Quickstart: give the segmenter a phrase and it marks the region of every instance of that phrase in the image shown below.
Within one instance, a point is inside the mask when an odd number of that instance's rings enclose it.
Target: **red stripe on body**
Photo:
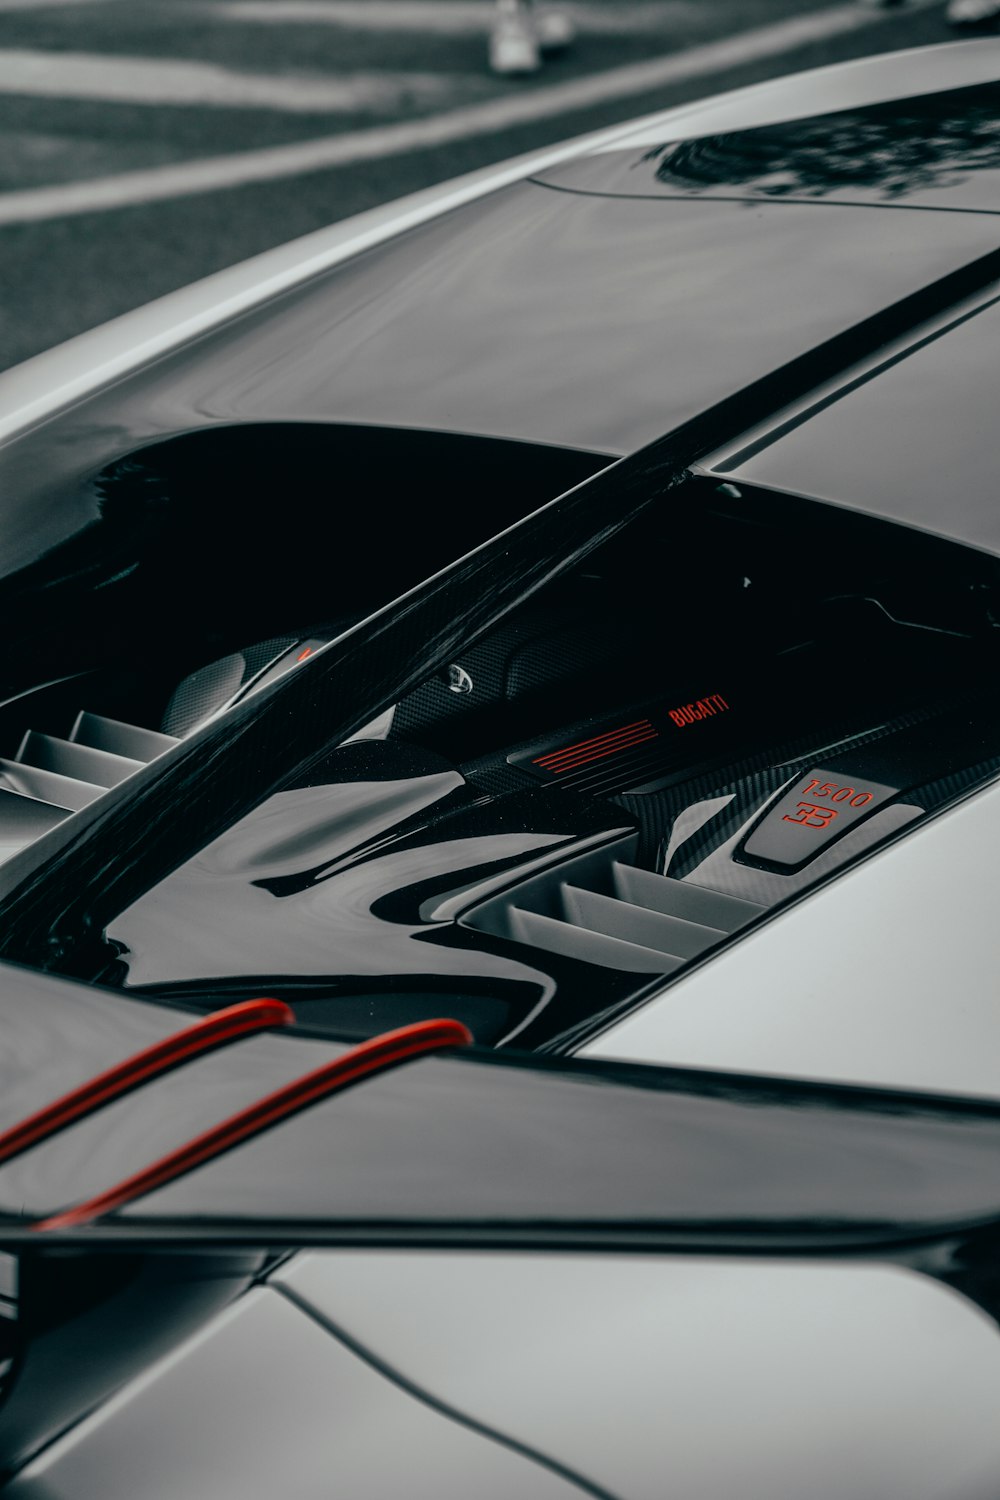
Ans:
[[[473,1036],[463,1024],[452,1019],[435,1019],[412,1024],[375,1037],[267,1096],[111,1188],[85,1202],[34,1224],[39,1233],[87,1224],[163,1186],[330,1095],[362,1079],[420,1055],[446,1047],[471,1044]]]
[[[281,1001],[267,998],[241,1002],[209,1015],[177,1033],[133,1055],[0,1134],[0,1165],[132,1090],[186,1062],[264,1029],[294,1022],[294,1011]]]

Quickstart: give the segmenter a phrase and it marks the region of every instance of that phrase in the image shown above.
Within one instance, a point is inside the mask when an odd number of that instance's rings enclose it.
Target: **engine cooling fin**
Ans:
[[[0,859],[7,858],[101,796],[179,742],[176,737],[81,710],[65,738],[28,729],[13,759],[0,758]]]
[[[463,924],[541,950],[623,972],[668,974],[722,942],[765,910],[758,904],[641,869],[633,863],[636,841],[634,835],[597,851],[586,853],[522,882],[464,914]]]

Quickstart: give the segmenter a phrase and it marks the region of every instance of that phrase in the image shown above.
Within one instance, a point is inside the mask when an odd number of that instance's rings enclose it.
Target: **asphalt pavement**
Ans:
[[[885,10],[850,0],[579,0],[568,5],[580,27],[576,45],[528,80],[497,80],[485,67],[490,0],[0,0],[0,367],[5,367],[191,280],[352,213],[517,153],[691,99],[793,71],[886,50],[949,41],[941,0],[921,0]]]

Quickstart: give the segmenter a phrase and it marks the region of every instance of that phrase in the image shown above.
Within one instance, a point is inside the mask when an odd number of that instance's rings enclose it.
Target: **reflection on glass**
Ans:
[[[1000,88],[992,86],[945,92],[919,100],[906,100],[731,134],[711,136],[656,148],[643,159],[657,162],[656,178],[665,186],[684,191],[718,188],[739,188],[768,196],[823,196],[853,191],[873,192],[884,199],[898,199],[919,190],[953,188],[977,173],[1000,169]]]

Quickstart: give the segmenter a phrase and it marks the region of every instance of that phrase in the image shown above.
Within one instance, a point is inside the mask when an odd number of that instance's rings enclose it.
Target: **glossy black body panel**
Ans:
[[[989,641],[894,625],[873,605],[831,600],[825,622],[808,611],[797,632],[768,636],[766,580],[753,569],[764,597],[757,608],[748,601],[706,655],[704,681],[720,680],[729,695],[726,713],[674,724],[667,711],[674,672],[691,670],[691,652],[673,658],[661,633],[648,637],[662,652],[662,667],[645,683],[656,695],[625,715],[647,712],[663,727],[659,738],[599,758],[584,783],[570,775],[541,783],[501,746],[459,772],[452,761],[400,739],[357,743],[332,752],[293,789],[277,793],[183,863],[107,924],[101,983],[203,1006],[266,992],[294,1004],[301,1021],[341,1037],[364,1035],[447,1008],[483,1043],[555,1046],[595,1026],[641,990],[626,953],[612,949],[595,967],[582,953],[542,947],[476,915],[486,901],[523,909],[526,884],[538,888],[533,911],[563,921],[563,882],[590,891],[609,919],[663,929],[666,953],[692,958],[725,934],[666,927],[650,911],[672,912],[660,871],[669,835],[671,870],[749,901],[748,921],[803,888],[786,875],[760,892],[761,876],[730,860],[731,836],[751,824],[785,780],[815,764],[818,746],[833,747],[823,761],[830,775],[890,781],[910,821],[987,778],[1000,757],[997,706],[981,686],[995,659]],[[821,879],[901,826],[896,806],[885,819],[871,818],[815,865],[816,847],[804,879]],[[527,712],[516,694],[491,712],[494,737],[545,711],[529,694]],[[694,838],[683,831],[713,799],[728,809]],[[612,861],[648,874],[630,904]],[[443,750],[471,731],[459,721],[436,729]],[[678,959],[646,956],[650,976],[674,971]],[[659,528],[642,527],[656,574]],[[788,563],[772,542],[774,572],[781,577]],[[584,690],[596,698],[600,684],[591,678]],[[831,803],[836,832],[845,820]]]
[[[603,843],[630,826],[617,808],[543,792],[485,799],[456,772],[407,746],[374,742],[345,747],[329,757],[316,784],[280,793],[200,852],[109,925],[106,940],[116,957],[101,981],[210,1007],[222,996],[264,992],[288,999],[305,1025],[327,1025],[336,1036],[365,1035],[442,1009],[467,1023],[479,1041],[497,1043],[547,1006],[549,1030],[576,1023],[595,1000],[578,991],[556,998],[556,983],[546,968],[500,944],[478,943],[446,913],[538,864],[552,865],[582,844]],[[607,1000],[623,992],[620,982],[602,975]]]
[[[931,532],[941,532],[946,521],[949,534],[964,544],[995,553],[1000,545],[1000,524],[996,499],[997,467],[995,446],[988,438],[996,417],[996,350],[1000,324],[1000,302],[995,301],[876,376],[851,386],[838,398],[726,458],[720,467],[735,478],[861,510]]]
[[[624,148],[569,160],[543,172],[537,180],[577,192],[633,197],[745,199],[760,202],[800,201],[1000,214],[1000,82],[827,113],[723,134],[696,135],[685,141],[670,140],[661,147]]]

